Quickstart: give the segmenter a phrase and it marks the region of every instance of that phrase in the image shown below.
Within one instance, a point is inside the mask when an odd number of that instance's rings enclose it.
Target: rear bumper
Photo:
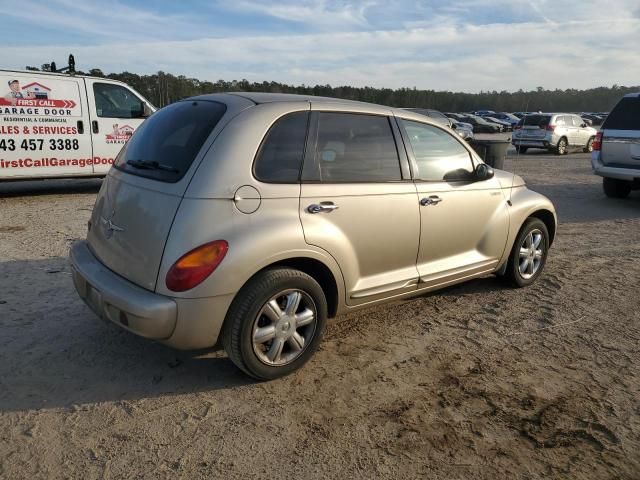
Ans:
[[[135,285],[114,273],[103,265],[89,249],[86,241],[80,241],[73,244],[70,251],[70,259],[74,284],[79,295],[85,302],[99,317],[110,321],[138,335],[157,340],[168,339],[175,329],[177,318],[177,304],[173,299],[155,294]]]
[[[601,160],[599,151],[593,151],[591,161],[594,174],[603,177],[629,181],[640,181],[640,168],[635,168],[632,166],[627,167],[618,166],[614,167],[605,165]]]
[[[70,251],[70,259],[74,284],[79,295],[85,302],[99,317],[110,321],[131,332],[143,337],[155,340],[178,349],[198,349],[211,347],[216,344],[228,309],[234,297],[234,294],[202,298],[173,298],[148,291],[117,275],[102,264],[89,249],[86,241],[78,241],[73,244]]]

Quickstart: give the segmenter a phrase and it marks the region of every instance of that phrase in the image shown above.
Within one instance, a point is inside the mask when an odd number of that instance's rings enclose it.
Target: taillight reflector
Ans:
[[[167,273],[165,281],[167,288],[172,291],[179,292],[185,291],[193,288],[198,285],[208,277],[214,271],[224,258],[228,250],[228,243],[224,240],[217,240],[202,245],[188,252],[177,260],[172,266]]]
[[[557,127],[554,125],[553,125],[550,124],[545,127],[544,128],[548,131],[555,131],[553,130]]]

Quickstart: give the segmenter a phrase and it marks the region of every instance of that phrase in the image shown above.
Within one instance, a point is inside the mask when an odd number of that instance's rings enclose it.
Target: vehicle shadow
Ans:
[[[181,352],[136,336],[98,319],[78,297],[72,284],[69,266],[65,258],[53,258],[48,260],[18,261],[0,263],[0,374],[0,411],[16,411],[45,408],[62,408],[77,404],[126,400],[238,387],[254,382],[243,374],[220,352]]]
[[[26,196],[42,195],[63,194],[96,193],[98,192],[102,183],[102,178],[88,178],[80,179],[77,178],[73,179],[44,179],[40,180],[0,181],[0,198]]]

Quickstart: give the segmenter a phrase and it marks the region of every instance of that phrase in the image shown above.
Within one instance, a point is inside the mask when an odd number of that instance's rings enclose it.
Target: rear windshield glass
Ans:
[[[161,109],[144,122],[119,153],[115,163],[115,167],[128,173],[165,182],[176,182],[182,178],[191,165],[206,139],[226,111],[226,105],[216,102],[198,100],[178,102]]]
[[[551,117],[543,115],[528,115],[524,117],[524,125],[529,126],[546,126],[549,124]]]
[[[631,130],[640,130],[640,97],[624,97],[614,108],[606,119],[602,127],[604,129]]]

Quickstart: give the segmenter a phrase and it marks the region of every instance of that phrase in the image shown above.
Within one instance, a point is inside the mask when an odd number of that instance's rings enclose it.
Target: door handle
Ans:
[[[436,205],[442,201],[443,200],[439,197],[435,195],[431,195],[431,196],[424,198],[420,199],[420,204],[423,206]]]
[[[98,132],[99,134],[99,129],[98,122],[95,120],[94,120],[91,122],[92,126],[92,132],[97,134]]]
[[[339,208],[339,207],[331,202],[322,202],[319,204],[312,204],[307,207],[307,211],[312,214],[323,213],[329,213]]]
[[[83,121],[79,120],[77,122],[77,128],[78,134],[83,134],[84,132],[84,126]]]

